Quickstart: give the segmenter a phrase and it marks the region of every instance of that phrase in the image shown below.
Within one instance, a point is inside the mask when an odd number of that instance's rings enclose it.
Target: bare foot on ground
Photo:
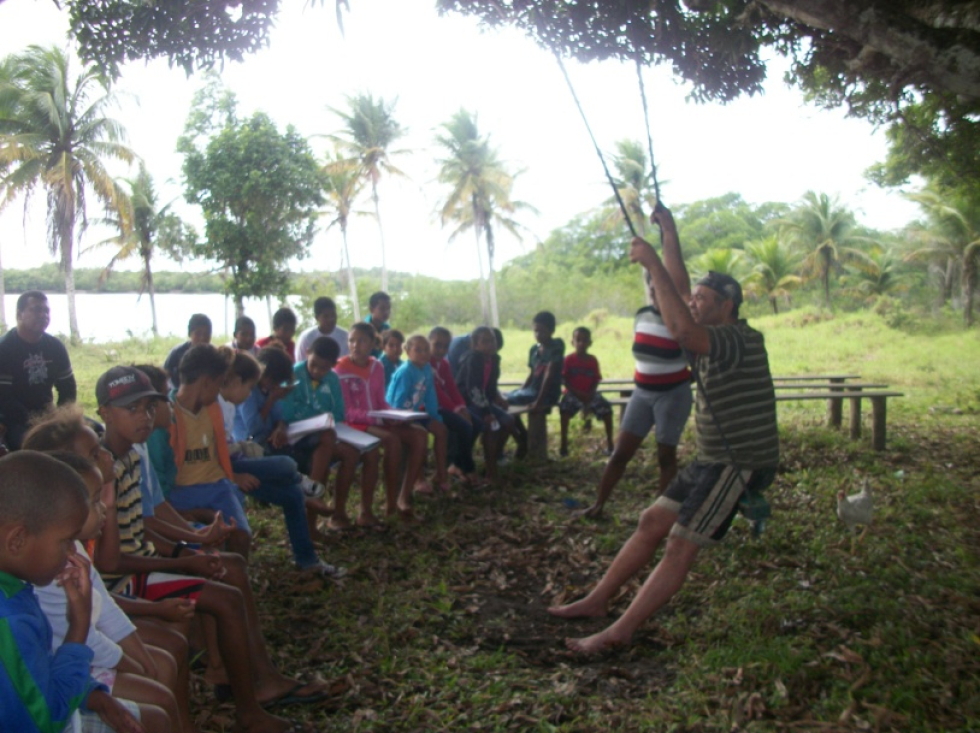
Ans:
[[[572,603],[561,606],[552,606],[547,609],[548,613],[557,617],[569,619],[595,617],[603,617],[607,615],[608,611],[605,603],[601,603],[592,600],[588,597]]]
[[[628,646],[630,640],[628,637],[624,639],[616,636],[611,633],[610,629],[607,629],[588,637],[580,638],[566,638],[565,641],[567,647],[572,651],[581,654],[598,654],[616,648]]]
[[[339,515],[335,514],[327,521],[327,528],[332,531],[339,531],[346,530],[351,528],[351,523],[349,519],[346,515]]]

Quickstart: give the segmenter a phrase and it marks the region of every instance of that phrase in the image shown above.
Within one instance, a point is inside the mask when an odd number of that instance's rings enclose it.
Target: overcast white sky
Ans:
[[[283,126],[290,123],[307,135],[336,132],[341,125],[327,107],[343,107],[346,95],[365,91],[398,101],[394,113],[409,132],[400,147],[413,151],[394,160],[410,179],[382,181],[380,192],[389,268],[447,278],[475,278],[478,266],[472,237],[466,235],[450,245],[436,215],[443,193],[435,182],[435,132],[460,106],[478,112],[480,125],[513,168],[526,170],[517,180],[515,198],[531,203],[540,213],[523,219],[530,232],[522,245],[502,235],[498,244],[500,262],[528,250],[555,228],[610,196],[599,162],[553,58],[516,31],[481,32],[472,18],[436,15],[433,0],[353,0],[341,37],[331,3],[313,8],[304,0],[286,0],[269,48],[223,70],[224,83],[238,95],[243,115],[261,108]],[[880,191],[863,178],[864,169],[885,157],[884,131],[874,131],[868,123],[808,105],[781,81],[783,65],[772,65],[765,95],[742,99],[727,106],[693,104],[664,68],[650,69],[645,79],[653,117],[652,131],[664,201],[670,206],[738,190],[748,202],[795,201],[808,189],[840,195],[865,224],[885,230],[899,227],[915,216],[915,207],[893,192]],[[127,65],[118,88],[130,94],[115,115],[127,127],[131,147],[145,159],[165,201],[180,197],[180,157],[174,151],[192,96],[203,80],[158,62]],[[646,139],[633,65],[567,63],[599,143],[606,151],[622,138]],[[0,54],[14,53],[31,43],[65,44],[66,19],[50,0],[5,0],[0,3]],[[22,207],[13,207],[0,215],[0,242],[4,267],[27,267],[47,261],[42,191],[24,224]],[[353,222],[348,236],[355,266],[380,265],[379,240],[373,219]],[[339,232],[319,233],[310,258],[296,268],[336,269],[341,261]],[[95,252],[81,256],[79,266],[103,266],[109,255]],[[180,213],[200,227],[196,209],[179,202]],[[312,140],[319,152],[327,142]]]

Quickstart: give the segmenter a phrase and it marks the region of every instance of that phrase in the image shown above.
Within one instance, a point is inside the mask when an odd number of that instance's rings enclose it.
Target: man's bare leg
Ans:
[[[605,616],[608,612],[608,603],[623,584],[649,563],[659,545],[669,533],[678,516],[676,512],[654,505],[646,509],[642,514],[637,528],[624,545],[599,583],[584,599],[562,606],[549,607],[548,612],[562,618],[597,617]]]
[[[676,475],[678,471],[677,454],[677,445],[666,445],[658,443],[657,449],[658,457],[658,463],[660,471],[658,484],[659,488],[658,495],[662,495],[671,481]]]
[[[605,630],[588,637],[566,639],[566,645],[573,651],[588,654],[594,654],[616,646],[627,645],[641,624],[669,601],[682,586],[701,548],[692,541],[672,535],[668,539],[663,557],[648,577],[625,613]]]

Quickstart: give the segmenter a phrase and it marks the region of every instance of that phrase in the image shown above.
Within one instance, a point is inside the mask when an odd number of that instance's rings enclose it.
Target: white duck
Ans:
[[[852,533],[856,532],[858,526],[863,526],[863,530],[859,537],[852,537],[852,555],[855,551],[855,542],[860,542],[864,537],[872,520],[874,504],[872,492],[869,479],[865,477],[862,481],[862,489],[859,493],[847,496],[843,488],[839,488],[837,502],[837,516],[845,523]]]

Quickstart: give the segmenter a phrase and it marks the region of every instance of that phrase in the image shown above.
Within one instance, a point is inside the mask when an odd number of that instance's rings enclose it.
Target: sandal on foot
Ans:
[[[312,683],[306,682],[298,682],[294,687],[279,697],[269,701],[260,703],[263,708],[267,709],[279,706],[298,704],[310,704],[321,701],[329,697],[329,691],[324,691],[315,692],[305,695],[300,695],[298,692]]]

